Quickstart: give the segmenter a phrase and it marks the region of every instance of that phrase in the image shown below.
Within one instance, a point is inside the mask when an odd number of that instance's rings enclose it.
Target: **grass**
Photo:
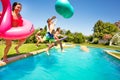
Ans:
[[[36,47],[34,43],[31,43],[31,44],[29,43],[29,44],[24,44],[19,48],[19,50],[21,54],[24,54],[30,52],[38,50],[43,49],[47,47],[46,44],[40,44],[40,46],[38,47]],[[88,44],[88,43],[84,43],[79,45],[86,45],[86,46],[90,46],[90,47],[97,47],[97,48],[106,48],[106,49],[111,49],[111,50],[120,50],[120,47],[108,46],[108,45],[102,45],[102,44]],[[20,54],[16,54],[16,52],[14,48],[15,48],[15,47],[17,44],[13,44],[8,54],[8,57],[15,56],[15,55],[20,55]],[[0,45],[0,59],[1,59],[4,53],[5,44],[2,44]],[[120,56],[119,54],[116,54],[117,56]],[[115,53],[114,53],[115,54]]]
[[[20,53],[23,54],[34,51],[42,49],[48,47],[44,44],[42,44],[38,47],[34,46],[36,45],[32,43],[30,44],[23,44],[19,49]],[[16,54],[16,53],[15,49],[14,49],[17,44],[13,44],[9,51],[8,56],[9,57],[17,55],[21,55],[20,54]],[[1,45],[0,46],[0,59],[1,59],[4,53],[4,51],[5,45],[3,44]]]
[[[114,54],[115,54],[115,55],[120,57],[120,54],[116,53],[112,53]]]

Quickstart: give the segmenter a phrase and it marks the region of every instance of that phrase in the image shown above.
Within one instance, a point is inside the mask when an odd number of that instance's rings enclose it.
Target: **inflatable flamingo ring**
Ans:
[[[16,40],[26,38],[30,36],[34,31],[34,29],[33,24],[28,21],[24,19],[23,20],[23,26],[17,27],[12,27],[11,24],[11,14],[12,16],[11,11],[11,5],[9,0],[1,0],[3,9],[2,14],[0,18],[0,38],[2,38],[12,40]]]

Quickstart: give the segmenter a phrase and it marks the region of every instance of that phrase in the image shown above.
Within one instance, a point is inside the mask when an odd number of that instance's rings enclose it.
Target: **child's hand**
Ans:
[[[51,20],[56,18],[56,16],[53,16],[51,19]]]

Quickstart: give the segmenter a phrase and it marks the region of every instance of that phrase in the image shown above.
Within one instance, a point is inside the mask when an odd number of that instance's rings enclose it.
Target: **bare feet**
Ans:
[[[38,44],[35,45],[38,47]]]
[[[4,57],[3,62],[8,62],[7,58],[5,58]]]
[[[62,48],[61,52],[63,53],[64,51]]]
[[[38,48],[38,45],[35,46]]]
[[[17,47],[15,47],[16,53],[19,54],[21,53],[19,52]]]
[[[47,55],[50,55],[48,51],[46,51]]]

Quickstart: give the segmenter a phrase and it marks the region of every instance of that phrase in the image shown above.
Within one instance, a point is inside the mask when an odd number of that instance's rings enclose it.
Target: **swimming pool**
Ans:
[[[104,49],[89,47],[90,51],[89,53],[87,52],[82,51],[79,46],[77,46],[73,48],[67,48],[66,47],[65,52],[61,53],[59,49],[51,49],[50,52],[51,55],[49,56],[48,57],[44,51],[43,53],[20,60],[17,61],[0,68],[0,80],[120,80],[120,61],[117,59],[107,54],[102,50]]]

